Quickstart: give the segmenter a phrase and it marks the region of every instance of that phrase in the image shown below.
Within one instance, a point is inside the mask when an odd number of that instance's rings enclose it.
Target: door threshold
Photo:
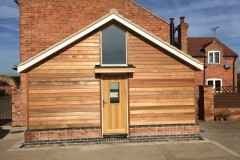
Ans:
[[[128,134],[103,134],[103,138],[128,138]]]

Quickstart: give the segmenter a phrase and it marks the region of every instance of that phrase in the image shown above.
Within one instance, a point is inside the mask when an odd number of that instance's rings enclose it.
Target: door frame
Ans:
[[[107,74],[101,74],[101,85],[100,90],[101,88],[101,122],[102,122],[101,124],[102,138],[104,134],[104,117],[103,102],[103,84],[104,84],[103,80],[103,76],[109,75],[109,76],[113,75],[117,75],[116,76],[120,74],[109,73],[105,73]],[[129,90],[128,75],[127,73],[124,73],[120,75],[125,75],[126,79],[126,118],[127,118],[126,122],[127,124],[126,123],[127,131],[127,136],[129,136],[129,106],[128,108],[129,100]]]

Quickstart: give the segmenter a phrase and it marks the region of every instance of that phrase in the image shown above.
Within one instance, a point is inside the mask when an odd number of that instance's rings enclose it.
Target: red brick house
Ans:
[[[198,92],[199,85],[213,85],[214,91],[220,92],[225,89],[231,91],[235,90],[232,88],[237,87],[237,62],[238,54],[233,51],[215,37],[188,37],[188,24],[183,22],[185,17],[181,18],[180,24],[175,28],[175,31],[178,30],[178,38],[174,38],[174,45],[186,53],[190,55],[204,64],[204,68],[203,71],[196,72],[196,98],[199,98]]]
[[[28,126],[25,135],[25,145],[73,143],[107,143],[109,139],[119,138],[123,140],[136,141],[165,141],[169,139],[199,139],[199,127],[196,123],[195,111],[196,99],[196,78],[204,68],[202,63],[188,54],[187,49],[191,43],[187,39],[187,25],[184,21],[184,17],[181,17],[181,22],[178,28],[179,35],[179,49],[170,44],[172,27],[170,23],[157,16],[130,0],[101,0],[97,1],[89,0],[76,1],[72,0],[43,1],[39,0],[15,0],[19,4],[20,12],[20,59],[21,63],[17,65],[17,69],[21,76],[21,105],[17,107],[18,112],[13,114],[13,125]]]
[[[226,89],[233,90],[230,88],[235,87],[237,87],[237,62],[238,54],[233,51],[217,39],[218,38],[212,37],[192,37],[188,38],[188,48],[187,53],[191,55],[193,57],[197,59],[205,65],[203,72],[197,72],[196,77],[196,84],[199,85],[213,85],[215,90],[219,92],[220,92],[224,89]],[[196,94],[198,94],[198,90],[196,90]]]

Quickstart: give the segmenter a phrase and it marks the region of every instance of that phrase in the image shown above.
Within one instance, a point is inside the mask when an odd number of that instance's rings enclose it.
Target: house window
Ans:
[[[102,45],[102,49],[101,64],[107,66],[115,66],[113,65],[120,66],[127,65],[126,46],[126,32],[123,30],[114,25],[111,25],[111,26],[102,31],[101,35],[102,41],[101,40]]]
[[[220,63],[220,52],[218,51],[211,51],[210,53],[209,51],[208,58],[208,62],[211,63]]]
[[[207,78],[206,85],[212,85],[214,90],[217,91],[221,91],[222,89],[222,79],[212,78],[213,79],[208,79]]]

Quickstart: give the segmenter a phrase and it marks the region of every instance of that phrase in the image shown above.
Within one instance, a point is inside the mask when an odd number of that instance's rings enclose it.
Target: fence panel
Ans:
[[[1,96],[0,99],[0,120],[7,120],[12,119],[12,98],[9,94],[8,96]]]

